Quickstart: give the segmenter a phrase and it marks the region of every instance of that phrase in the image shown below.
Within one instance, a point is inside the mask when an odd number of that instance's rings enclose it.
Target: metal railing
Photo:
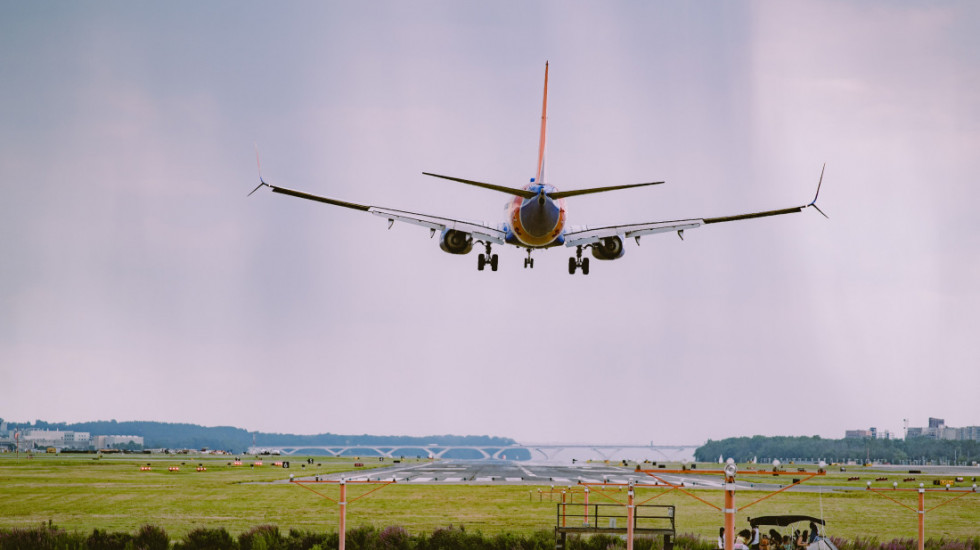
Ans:
[[[603,532],[618,532],[627,528],[628,515],[626,506],[621,504],[597,503],[557,503],[556,528],[565,530]],[[662,533],[675,531],[675,510],[673,505],[636,505],[633,517],[633,526],[638,532],[651,531]]]

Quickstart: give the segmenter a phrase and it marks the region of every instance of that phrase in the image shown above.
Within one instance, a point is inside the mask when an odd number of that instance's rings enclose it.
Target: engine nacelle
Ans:
[[[461,255],[469,253],[473,247],[473,240],[471,235],[465,232],[451,229],[445,229],[441,232],[439,245],[442,250],[448,253]]]
[[[626,253],[621,238],[617,236],[603,238],[599,242],[591,244],[591,253],[596,259],[603,260],[612,260],[620,258]]]

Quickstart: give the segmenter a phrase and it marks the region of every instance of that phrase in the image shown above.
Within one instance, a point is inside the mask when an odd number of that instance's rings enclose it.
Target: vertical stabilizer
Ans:
[[[548,62],[546,62],[543,100],[539,146],[539,153],[537,170],[535,180],[536,183],[545,183],[544,173],[545,169],[545,149],[546,141],[548,82]]]

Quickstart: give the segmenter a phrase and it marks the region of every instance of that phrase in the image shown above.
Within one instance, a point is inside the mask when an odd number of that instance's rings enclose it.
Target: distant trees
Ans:
[[[249,432],[241,428],[224,426],[208,427],[193,424],[144,421],[133,421],[119,422],[115,420],[74,423],[51,423],[39,420],[32,424],[7,423],[9,430],[44,429],[88,432],[92,435],[134,435],[144,437],[144,448],[197,449],[203,448],[225,450],[236,453],[245,452],[253,443],[253,434],[256,445],[269,447],[283,446],[409,446],[422,448],[431,444],[461,446],[492,446],[505,447],[515,443],[513,439],[487,436],[465,436],[447,435],[418,437],[406,436],[350,435],[329,434],[302,435]]]
[[[892,463],[953,462],[969,464],[974,461],[980,461],[980,441],[953,441],[924,438],[894,439],[824,439],[817,436],[758,436],[729,438],[718,441],[710,440],[695,451],[695,460],[705,462],[714,462],[718,457],[733,458],[740,463],[755,459],[768,462],[773,459],[788,460],[792,459],[834,462],[874,460]]]

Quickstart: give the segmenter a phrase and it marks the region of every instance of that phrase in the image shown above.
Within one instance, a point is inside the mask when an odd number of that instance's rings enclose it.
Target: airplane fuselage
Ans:
[[[529,248],[546,248],[564,244],[564,232],[566,217],[564,198],[555,200],[549,194],[557,191],[552,185],[531,183],[523,188],[536,194],[531,199],[516,196],[506,204],[506,221],[504,229],[506,233],[506,243]]]

